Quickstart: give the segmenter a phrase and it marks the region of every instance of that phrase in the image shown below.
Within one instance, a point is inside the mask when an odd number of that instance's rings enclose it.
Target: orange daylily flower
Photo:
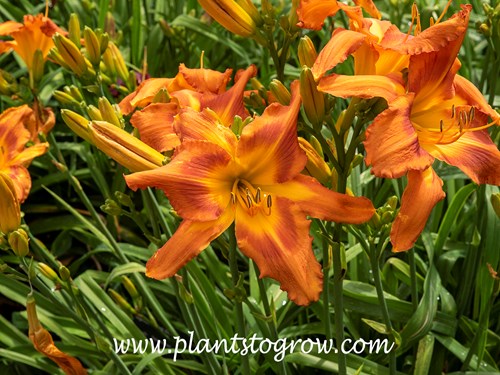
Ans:
[[[380,19],[381,15],[372,0],[353,0],[357,7],[349,6],[336,0],[300,0],[300,4],[297,10],[297,14],[299,19],[298,26],[302,28],[320,30],[323,26],[326,17],[333,16],[341,9],[350,18],[356,20],[362,19],[361,7],[370,15],[375,18]]]
[[[13,180],[17,198],[21,204],[28,195],[31,185],[31,180],[27,167],[34,158],[45,153],[48,147],[48,143],[39,143],[30,147],[25,146],[31,138],[30,132],[25,127],[26,122],[28,122],[33,113],[32,109],[25,105],[8,109],[0,114],[0,171],[5,173]]]
[[[10,35],[15,40],[7,41],[0,41],[0,53],[6,52],[12,49],[21,57],[30,71],[32,68],[33,60],[36,49],[41,50],[44,59],[46,59],[47,55],[54,44],[51,37],[57,32],[65,33],[52,21],[47,17],[41,14],[35,16],[31,15],[25,15],[23,23],[8,21],[0,24],[0,35]]]
[[[240,71],[236,74],[234,86],[226,91],[226,87],[233,70],[229,69],[223,73],[207,69],[188,69],[181,63],[178,75],[173,79],[150,79],[143,82],[136,91],[124,99],[119,105],[126,115],[136,106],[146,106],[142,110],[135,112],[130,121],[139,131],[142,141],[160,152],[171,150],[180,144],[179,139],[173,129],[173,120],[182,108],[189,107],[198,111],[208,107],[218,114],[223,124],[230,126],[235,115],[246,118],[248,113],[243,104],[244,89],[249,79],[256,74],[256,69],[253,65],[244,71]],[[166,89],[171,99],[169,103],[152,103],[155,96],[162,89]]]
[[[11,178],[5,173],[0,171],[0,233],[7,234],[16,229],[20,226],[21,222],[20,207],[18,198],[17,198],[15,186]]]
[[[306,219],[306,215],[326,220],[355,224],[365,222],[373,215],[374,209],[369,199],[352,197],[334,192],[324,187],[315,179],[301,174],[307,162],[307,157],[298,144],[296,125],[300,104],[298,81],[292,85],[292,97],[290,105],[273,104],[244,128],[239,138],[221,122],[216,113],[206,107],[201,113],[187,107],[177,116],[174,126],[182,142],[171,162],[163,167],[126,176],[127,184],[133,189],[155,187],[164,190],[175,210],[184,220],[171,238],[148,262],[146,268],[148,277],[160,279],[172,276],[186,263],[202,251],[234,222],[238,246],[243,253],[255,261],[263,275],[276,279],[296,304],[303,305],[318,300],[322,287],[321,267],[313,254],[309,232],[310,221]]]
[[[37,351],[54,361],[67,375],[86,375],[87,371],[82,365],[79,360],[63,352],[55,345],[51,335],[41,324],[37,316],[36,307],[34,296],[30,293],[27,299],[27,314],[29,326],[29,337]]]
[[[442,182],[431,166],[436,158],[459,168],[476,183],[500,185],[500,152],[490,138],[486,128],[500,122],[500,115],[489,106],[479,91],[466,79],[457,75],[460,65],[457,56],[464,37],[471,9],[470,5],[463,5],[461,11],[447,21],[429,28],[399,48],[410,52],[407,81],[405,85],[388,77],[372,76],[381,78],[370,83],[370,89],[359,95],[363,76],[349,78],[349,88],[341,88],[328,82],[328,92],[341,95],[366,97],[377,96],[385,98],[389,104],[389,108],[382,112],[367,129],[365,145],[367,154],[366,163],[372,166],[372,173],[383,178],[397,178],[407,175],[408,185],[403,195],[400,211],[392,227],[391,236],[394,251],[403,251],[411,248],[420,234],[434,205],[445,196],[442,190]],[[493,122],[488,123],[488,117],[492,118]],[[447,30],[449,35],[441,35]]]

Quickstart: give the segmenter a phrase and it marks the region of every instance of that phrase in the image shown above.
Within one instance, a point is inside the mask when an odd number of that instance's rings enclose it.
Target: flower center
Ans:
[[[260,211],[269,216],[271,214],[272,200],[271,194],[266,193],[259,187],[255,188],[252,184],[245,180],[241,179],[237,179],[233,185],[231,193],[231,200],[232,204],[239,203],[247,212],[250,216],[254,216]]]
[[[455,142],[466,132],[483,130],[497,123],[499,119],[496,120],[483,126],[475,127],[471,127],[475,118],[475,108],[471,106],[464,106],[458,109],[452,104],[451,111],[451,117],[447,119],[440,119],[438,126],[430,126],[430,127],[418,125],[417,123],[413,122],[412,123],[418,134],[419,138],[422,137],[422,140],[429,143],[438,144],[449,144]]]

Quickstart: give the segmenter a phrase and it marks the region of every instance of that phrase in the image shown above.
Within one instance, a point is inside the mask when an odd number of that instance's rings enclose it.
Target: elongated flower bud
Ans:
[[[70,129],[86,141],[91,142],[90,136],[88,130],[88,125],[90,121],[84,117],[70,110],[65,109],[61,109],[61,116]]]
[[[80,47],[81,32],[79,18],[77,14],[73,12],[70,16],[68,31],[68,35],[70,40],[78,47]]]
[[[97,36],[92,29],[86,26],[85,25],[84,32],[85,48],[89,59],[93,66],[95,67],[99,65],[101,56],[100,44],[99,40]]]
[[[113,43],[109,41],[108,47],[103,57],[106,67],[111,70],[113,74],[117,74],[119,78],[126,82],[128,79],[129,73],[122,55],[117,46]]]
[[[16,195],[15,188],[13,181],[7,174],[0,172],[0,232],[6,234],[18,228],[21,222],[20,215],[20,205]]]
[[[38,270],[46,277],[53,282],[56,283],[60,282],[60,280],[58,276],[54,270],[49,266],[45,263],[39,262],[37,266]]]
[[[300,76],[300,91],[305,112],[307,117],[312,124],[314,128],[320,129],[325,115],[325,98],[323,93],[319,92],[311,69],[307,67],[303,67]]]
[[[261,26],[263,24],[263,20],[258,9],[257,9],[252,1],[253,0],[236,0],[236,3],[243,8],[246,13],[250,16],[255,23],[257,27]]]
[[[15,255],[22,257],[28,255],[29,251],[29,238],[26,232],[22,228],[18,228],[18,229],[11,232],[8,236],[8,241],[9,245],[12,249]]]
[[[69,39],[63,36],[58,33],[56,33],[53,38],[55,44],[58,52],[68,67],[78,76],[82,76],[88,72],[87,64],[78,47]]]
[[[94,144],[102,151],[117,162],[130,170],[134,172],[157,168],[163,165],[164,156],[160,153],[138,139],[134,137],[125,131],[109,123],[102,121],[93,121],[89,126],[90,137]]]
[[[200,5],[206,10],[208,14],[218,22],[225,28],[235,34],[245,37],[249,37],[256,33],[257,27],[254,21],[247,11],[234,0],[199,0]],[[245,3],[244,7],[249,7],[249,5]]]
[[[298,139],[300,148],[306,153],[307,157],[307,163],[305,167],[305,171],[309,175],[315,178],[324,185],[327,185],[330,180],[331,176],[331,170],[327,163],[324,161],[323,157],[319,155],[313,147],[305,138],[299,137]]]
[[[102,119],[103,120],[112,124],[120,128],[124,128],[115,110],[111,104],[106,97],[101,97],[98,101],[99,110],[101,115]]]
[[[306,66],[310,68],[314,65],[315,60],[316,60],[318,55],[316,50],[312,41],[308,36],[305,36],[300,39],[298,47],[298,52],[297,50],[299,61],[302,66]]]
[[[289,91],[279,80],[275,79],[273,79],[270,84],[269,86],[272,93],[275,97],[278,102],[283,105],[290,105],[291,95]]]

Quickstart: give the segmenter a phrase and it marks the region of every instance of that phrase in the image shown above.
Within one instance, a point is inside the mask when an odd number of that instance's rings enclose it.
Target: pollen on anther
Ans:
[[[260,203],[261,199],[261,189],[259,186],[256,191],[255,197],[255,201],[258,203]]]

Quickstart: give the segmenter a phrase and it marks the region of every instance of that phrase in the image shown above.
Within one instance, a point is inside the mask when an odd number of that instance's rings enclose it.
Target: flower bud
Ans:
[[[318,55],[316,50],[312,41],[308,36],[305,36],[300,39],[298,47],[298,56],[301,66],[306,66],[310,68],[314,65],[315,60],[316,60]]]
[[[383,213],[380,219],[381,219],[382,224],[388,224],[392,222],[394,218],[394,213],[390,211],[387,211]]]
[[[55,283],[61,282],[58,276],[55,271],[46,264],[41,262],[39,262],[37,266],[38,270],[46,277]]]
[[[257,27],[259,27],[263,24],[263,20],[261,16],[259,11],[251,0],[236,0],[236,2],[252,19],[255,23]]]
[[[307,67],[303,67],[300,76],[300,89],[304,110],[308,119],[315,129],[320,129],[322,125],[325,114],[325,97],[323,93],[319,92],[311,69]]]
[[[279,80],[275,79],[273,79],[269,85],[271,93],[273,94],[278,102],[279,103],[283,105],[290,105],[291,95],[289,91]]]
[[[85,101],[78,87],[77,87],[73,85],[70,86],[69,87],[70,95],[71,95],[79,102]]]
[[[63,91],[57,90],[55,90],[53,94],[54,98],[60,103],[66,106],[72,105],[77,107],[80,103],[76,100],[69,94]]]
[[[199,0],[199,4],[204,8],[207,13],[229,31],[243,37],[251,37],[256,33],[257,27],[250,14],[245,11],[245,9],[233,0]],[[250,9],[251,7],[248,1],[240,1],[246,7]],[[253,13],[255,11],[249,10]]]
[[[48,58],[57,64],[68,70],[71,70],[70,66],[65,62],[61,55],[56,48],[52,48],[49,52],[47,56]]]
[[[123,276],[121,282],[122,280],[122,284],[125,288],[131,297],[134,303],[134,306],[137,311],[141,309],[143,304],[141,295],[138,292],[134,284],[128,277],[124,276]]]
[[[109,54],[108,61],[111,61],[113,66],[114,66],[114,70],[118,76],[125,82],[128,81],[129,73],[122,55],[118,48],[113,42],[109,42],[108,47],[105,54]]]
[[[160,153],[143,142],[121,129],[113,125],[103,121],[93,121],[89,126],[90,137],[93,142],[98,148],[120,164],[134,172],[157,168],[163,165],[164,156]]]
[[[117,115],[115,110],[111,104],[106,97],[101,97],[98,101],[99,110],[101,115],[102,119],[103,120],[116,126],[120,128],[124,127]]]
[[[109,215],[114,216],[119,216],[123,214],[123,211],[116,201],[113,200],[108,198],[107,200],[106,198],[105,204],[101,205],[100,208],[103,212]]]
[[[22,257],[26,256],[29,252],[29,238],[26,232],[21,228],[13,231],[9,233],[8,238],[8,242],[13,251],[16,256]]]
[[[58,33],[53,36],[54,43],[56,46],[58,52],[65,63],[77,76],[82,76],[88,72],[87,64],[78,47],[69,39],[65,37]]]
[[[88,57],[93,66],[95,67],[99,65],[101,56],[99,40],[94,31],[87,26],[85,26],[84,31],[85,48]]]
[[[132,200],[129,195],[118,191],[117,190],[114,194],[115,197],[118,202],[122,205],[130,208],[134,206],[134,204]]]
[[[85,140],[91,143],[91,140],[88,131],[88,125],[90,121],[82,116],[70,110],[65,109],[61,109],[61,116],[63,120],[72,131]]]
[[[88,105],[90,106],[87,106],[87,113],[92,120],[97,121],[103,121],[102,115],[99,109],[99,108],[96,107],[92,105]]]
[[[113,289],[108,289],[108,293],[115,302],[118,305],[126,312],[132,314],[130,315],[134,315],[137,313],[133,308],[127,301],[126,299]]]
[[[61,278],[62,281],[69,281],[71,276],[68,268],[64,266],[61,266],[59,269],[59,274]]]
[[[70,40],[78,47],[80,47],[81,32],[79,18],[77,14],[73,12],[70,16],[68,31],[68,35]]]
[[[331,176],[331,170],[327,163],[324,161],[323,157],[319,155],[309,142],[305,139],[299,136],[298,140],[300,148],[306,153],[307,157],[307,162],[305,168],[305,173],[317,179],[321,184],[326,185],[329,183]]]
[[[106,32],[102,33],[101,33],[98,38],[99,38],[100,54],[101,56],[106,51],[109,43],[109,34]]]
[[[390,207],[393,211],[396,210],[397,206],[398,200],[397,196],[392,196],[387,200],[386,205]]]
[[[6,234],[18,228],[21,224],[20,205],[17,197],[14,183],[10,177],[6,173],[0,172],[0,232]]]
[[[323,158],[324,158],[324,155],[322,147],[320,143],[316,137],[312,136],[310,136],[310,141],[309,141],[311,145],[318,154]]]

